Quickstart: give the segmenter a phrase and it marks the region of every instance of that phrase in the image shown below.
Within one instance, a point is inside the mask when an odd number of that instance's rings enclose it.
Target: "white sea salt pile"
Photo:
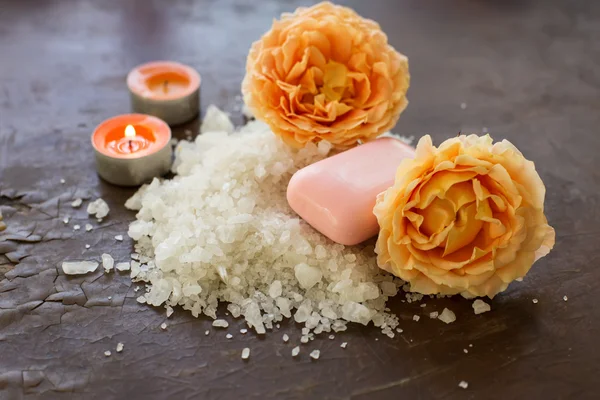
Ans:
[[[218,302],[228,302],[227,308],[233,317],[243,316],[256,333],[264,333],[284,318],[292,318],[316,333],[345,331],[347,322],[366,324],[373,322],[376,327],[394,329],[399,320],[384,309],[389,296],[395,295],[404,282],[377,268],[373,242],[358,246],[348,247],[333,243],[307,225],[289,207],[286,200],[286,188],[291,175],[300,168],[326,157],[330,150],[329,143],[310,144],[300,151],[290,149],[262,123],[254,121],[229,136],[230,122],[214,112],[204,122],[204,133],[193,142],[179,142],[173,169],[177,175],[173,180],[156,180],[142,188],[126,202],[126,207],[139,211],[136,220],[129,227],[129,236],[136,241],[135,250],[143,261],[139,268],[132,268],[131,276],[134,281],[147,281],[152,289],[144,295],[148,304],[171,306],[180,305],[195,316],[202,314],[215,318]],[[422,294],[411,298],[420,299]]]
[[[88,204],[87,210],[88,214],[97,216],[95,217],[98,218],[104,218],[107,214],[108,216],[109,210],[110,210],[108,205],[102,198],[98,198],[98,199]]]
[[[99,265],[99,262],[89,261],[75,261],[73,262],[63,262],[62,265],[63,272],[68,275],[76,275],[89,273],[95,271]]]

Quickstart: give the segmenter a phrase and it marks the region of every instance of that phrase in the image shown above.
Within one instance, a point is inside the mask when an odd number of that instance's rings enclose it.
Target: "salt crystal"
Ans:
[[[445,307],[442,312],[438,317],[438,319],[447,324],[454,322],[456,319],[455,313]]]
[[[310,357],[315,360],[318,360],[320,356],[320,351],[318,350],[314,350],[310,353]]]
[[[119,342],[116,347],[116,352],[118,353],[122,352],[122,351],[124,348],[124,344],[120,342]]]
[[[112,352],[108,350],[104,352],[104,354],[106,357],[110,357],[112,353],[110,353]]]
[[[469,344],[469,347],[473,347],[473,344]]]
[[[142,303],[146,303],[146,299],[145,296],[142,295],[142,296],[137,297],[137,302]]]
[[[244,348],[242,351],[241,357],[243,360],[247,360],[249,358],[250,354],[250,349],[248,348]]]
[[[228,115],[211,104],[208,108],[205,115],[200,128],[200,133],[213,132],[218,132],[233,133],[235,128]]]
[[[472,306],[475,314],[479,314],[487,312],[491,310],[491,309],[490,305],[479,299],[478,299],[473,302]]]
[[[88,244],[85,244],[85,248],[88,249],[92,246]]]
[[[66,180],[64,179],[60,179],[60,183],[63,184],[67,183],[66,182]]]
[[[434,319],[438,318],[439,314],[437,311],[436,311],[429,313],[429,317],[432,319]]]
[[[301,343],[306,344],[310,340],[308,336],[306,335],[301,336],[301,340],[300,338]]]
[[[563,299],[565,302],[568,301],[568,297],[566,296],[567,295],[563,296]]]
[[[466,355],[468,353],[468,349],[463,349],[463,351]]]
[[[80,230],[80,225],[77,224],[73,226],[73,230],[78,231],[76,230]]]
[[[332,334],[331,336],[330,334],[328,338],[331,340],[335,339],[335,335]]]
[[[122,262],[116,264],[116,269],[119,271],[126,271],[130,270],[131,267],[129,262]]]
[[[63,223],[66,224],[70,223],[69,222],[69,217],[67,216],[66,215],[63,219]]]
[[[299,353],[300,352],[300,348],[301,347],[297,346],[293,348],[291,352],[292,356],[292,357],[296,357]]]
[[[535,304],[539,303],[538,302],[538,299],[534,298],[533,300],[532,298],[532,302]]]
[[[63,272],[68,275],[76,275],[89,273],[95,271],[99,265],[99,262],[89,261],[77,261],[75,262],[62,262],[62,268]]]
[[[422,308],[426,307],[426,303],[424,303],[419,306]]]
[[[276,280],[271,283],[271,284],[269,288],[269,296],[274,299],[280,297],[282,293],[282,285],[281,281],[277,280]]]
[[[296,265],[294,269],[296,277],[300,285],[304,289],[309,289],[322,280],[322,273],[320,269],[315,267],[312,267],[304,263]]]
[[[346,348],[348,344],[347,342],[344,342],[339,346],[344,349]]]
[[[112,300],[112,296],[108,296],[108,300]]]
[[[207,330],[205,332],[205,336],[208,336],[210,332],[211,331]]]
[[[174,311],[172,307],[171,306],[167,306],[166,311],[166,317],[168,318],[172,315]]]
[[[241,330],[240,328],[240,333],[245,334],[246,334],[248,330],[244,328],[242,328]]]
[[[417,322],[420,320],[420,316],[418,315],[413,315],[413,320]]]
[[[459,387],[463,389],[467,389],[469,385],[468,384],[466,381],[461,381],[458,385]]]
[[[77,198],[71,202],[71,206],[74,208],[77,208],[81,206],[83,201],[81,198]]]
[[[167,329],[167,325],[164,321],[160,326],[160,327],[162,330],[166,330]]]
[[[87,213],[91,215],[95,215],[96,218],[104,218],[107,214],[108,216],[109,210],[110,210],[108,204],[101,198],[99,198],[89,204],[88,205],[87,209]]]
[[[90,224],[86,224],[85,226],[85,230],[88,232],[92,230],[93,228],[94,227]]]
[[[289,336],[286,334],[284,334],[282,338],[283,340],[283,341],[287,343],[289,340]]]
[[[123,235],[117,235],[113,238],[118,241],[123,241]]]
[[[222,328],[226,328],[230,325],[229,324],[226,320],[221,319],[217,319],[213,321],[212,326],[215,327]]]
[[[227,339],[232,339],[233,337],[233,335],[228,333],[226,336]]]
[[[403,329],[399,328],[398,329],[397,327],[396,332],[401,333],[403,333]]]
[[[464,102],[463,101],[460,105],[460,108],[464,110],[465,109],[467,108],[467,104]]]

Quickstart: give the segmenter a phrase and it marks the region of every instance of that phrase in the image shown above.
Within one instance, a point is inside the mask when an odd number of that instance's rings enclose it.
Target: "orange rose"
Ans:
[[[285,142],[295,147],[302,147],[308,142],[327,140],[340,149],[352,147],[359,141],[368,141],[392,128],[407,105],[406,94],[409,84],[408,61],[405,56],[397,52],[388,44],[386,36],[375,22],[361,17],[351,9],[325,2],[309,8],[299,8],[292,14],[284,14],[261,39],[253,44],[248,56],[245,76],[242,87],[245,102],[256,117],[268,123],[273,131],[282,137]]]
[[[483,137],[472,135],[449,139],[436,148],[427,135],[418,142],[415,158],[403,161],[397,170],[395,184],[379,195],[374,211],[380,226],[380,232],[376,247],[380,267],[411,283],[411,290],[425,294],[462,294],[466,297],[481,296],[493,296],[506,289],[510,282],[525,275],[537,259],[547,254],[555,243],[555,230],[548,225],[544,212],[545,187],[532,162],[525,159],[518,149],[506,140],[494,144],[489,134]]]

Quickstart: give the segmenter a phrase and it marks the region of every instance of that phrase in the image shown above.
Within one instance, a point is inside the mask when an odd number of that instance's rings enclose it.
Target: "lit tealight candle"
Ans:
[[[127,78],[127,84],[130,92],[133,111],[156,116],[164,120],[170,125],[177,125],[188,121],[196,117],[199,112],[199,105],[200,75],[193,68],[179,63],[166,61],[155,61],[138,66],[131,71]]]
[[[92,136],[92,144],[95,150],[97,171],[102,178],[111,183],[123,186],[137,186],[149,181],[153,178],[166,174],[170,169],[172,158],[172,149],[169,143],[171,138],[171,131],[167,123],[156,117],[140,114],[125,114],[106,120],[97,127]]]

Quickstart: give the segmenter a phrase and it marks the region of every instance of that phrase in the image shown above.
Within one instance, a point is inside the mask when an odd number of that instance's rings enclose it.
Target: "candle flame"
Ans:
[[[136,132],[134,126],[130,125],[127,125],[125,129],[125,137],[130,138],[132,138],[136,136]]]

